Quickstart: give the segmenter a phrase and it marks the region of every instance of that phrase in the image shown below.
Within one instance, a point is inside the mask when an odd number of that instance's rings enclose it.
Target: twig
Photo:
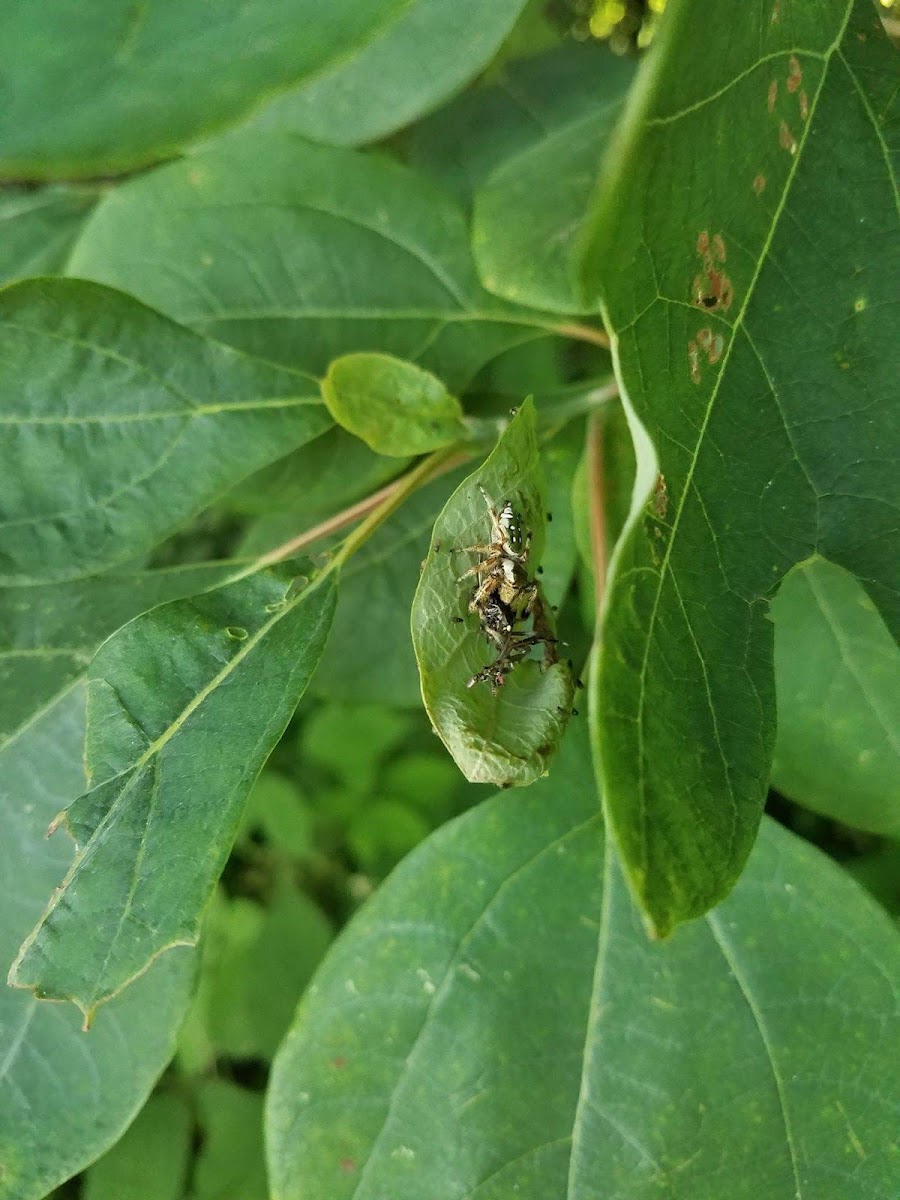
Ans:
[[[588,342],[608,349],[610,345],[609,336],[602,330],[576,322],[554,326],[552,332],[575,339]]]
[[[339,553],[341,562],[389,516],[397,509],[411,492],[452,469],[471,456],[454,446],[428,457],[410,471],[372,494],[267,552],[252,563],[254,571],[290,556],[314,542],[359,520],[369,518],[347,538]]]
[[[364,517],[400,487],[403,477],[399,477],[377,491],[272,549],[254,562],[255,567],[264,567],[298,552],[310,544]]]

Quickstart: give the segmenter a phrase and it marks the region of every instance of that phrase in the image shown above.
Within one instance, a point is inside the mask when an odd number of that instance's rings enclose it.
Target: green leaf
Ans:
[[[524,792],[496,797],[441,830],[403,863],[339,938],[304,998],[272,1071],[267,1117],[268,1160],[274,1200],[510,1199],[704,1200],[850,1196],[890,1200],[896,1192],[898,1081],[884,1032],[896,1022],[900,943],[885,913],[823,855],[767,821],[745,875],[726,904],[661,946],[647,941],[609,843],[604,857],[586,738],[572,730],[550,776]]]
[[[233,568],[223,563],[195,567],[130,573],[31,588],[6,589],[0,596],[0,820],[5,832],[0,847],[0,964],[5,972],[28,929],[40,916],[47,896],[69,864],[71,854],[65,841],[45,838],[46,827],[57,812],[85,787],[83,759],[84,697],[78,681],[98,644],[121,624],[154,605],[214,584]],[[2,1200],[37,1200],[54,1184],[77,1171],[119,1137],[173,1051],[175,1033],[187,1003],[194,969],[179,953],[158,964],[125,995],[111,1002],[106,1018],[87,1040],[79,1029],[76,1011],[39,1003],[18,989],[0,988],[0,1042],[6,1041],[2,1031],[18,1031],[16,1045],[6,1045],[6,1071],[0,1079],[0,1161],[8,1173],[0,1178]],[[56,1086],[49,1088],[45,1070],[52,1069]],[[123,1041],[132,1048],[126,1059],[120,1053]]]
[[[453,804],[460,790],[460,777],[453,764],[446,759],[427,754],[416,754],[407,749],[402,755],[386,766],[381,775],[379,791],[385,795],[421,812],[433,828],[447,819],[452,815]]]
[[[900,918],[900,841],[891,841],[885,840],[875,849],[868,853],[848,861],[847,868],[854,878],[878,900],[895,919]]]
[[[382,706],[328,704],[321,707],[304,722],[298,747],[300,760],[325,768],[351,789],[367,794],[372,791],[381,765],[409,735],[411,724],[409,716]],[[347,736],[348,728],[354,731],[352,739]]]
[[[475,195],[472,236],[476,262],[481,280],[490,291],[514,302],[561,313],[585,312],[578,274],[585,218],[596,183],[597,169],[608,137],[621,111],[623,100],[633,74],[633,62],[606,51],[597,56],[590,94],[580,96],[569,112],[553,105],[552,122],[541,126],[524,145],[502,159]]]
[[[403,469],[404,462],[374,454],[366,445],[337,426],[333,426],[314,439],[242,481],[223,498],[223,505],[241,512],[269,517],[270,521],[259,526],[265,549],[270,549],[318,518],[328,516],[377,489]],[[266,531],[278,519],[291,523],[272,538]]]
[[[606,48],[594,42],[569,41],[552,49],[504,63],[492,76],[492,82],[466,91],[414,127],[409,133],[408,156],[412,164],[428,172],[464,203],[469,204],[499,164],[529,150],[555,130],[566,129],[607,98],[604,75],[612,59]]]
[[[249,788],[288,721],[320,657],[333,610],[334,590],[327,580],[310,584],[292,565],[283,564],[197,597],[168,603],[133,621],[102,646],[89,671],[89,720],[85,754],[93,787],[65,811],[65,821],[79,852],[36,929],[28,937],[11,972],[11,982],[43,997],[74,1000],[89,1023],[96,1007],[120,991],[168,947],[196,942],[199,917],[230,849]]]
[[[83,1200],[183,1200],[189,1163],[192,1122],[190,1110],[185,1099],[172,1093],[160,1093],[149,1100],[123,1138],[86,1173],[82,1190]]]
[[[176,155],[182,147],[245,116],[255,105],[304,80],[339,86],[345,80],[363,86],[379,68],[384,41],[403,28],[407,5],[394,0],[363,0],[326,10],[315,0],[269,0],[217,7],[214,20],[203,0],[186,0],[174,6],[125,7],[102,0],[84,0],[75,6],[57,0],[39,7],[5,4],[3,16],[6,56],[3,109],[0,113],[0,177],[17,179],[68,178],[114,174]],[[480,31],[495,39],[484,51],[487,58],[520,5],[511,0],[501,6],[484,4]],[[483,62],[472,51],[466,65],[442,69],[445,82],[431,93],[432,104]],[[402,41],[389,49],[389,61],[406,52]],[[439,45],[431,52],[437,61],[447,48]],[[434,30],[439,34],[449,22],[445,18]],[[403,74],[412,78],[412,60]]]
[[[275,99],[252,120],[253,128],[294,131],[318,141],[339,145],[356,145],[385,137],[431,109],[477,74],[491,59],[525,5],[526,0],[457,0],[449,5],[443,0],[411,0],[392,7],[369,39],[349,48],[349,52],[297,89]]]
[[[86,1038],[74,1008],[40,1003],[30,994],[0,986],[0,1197],[4,1200],[40,1200],[53,1187],[80,1170],[117,1140],[137,1112],[175,1048],[175,1033],[188,1003],[194,975],[193,954],[181,949],[155,965],[123,995],[110,1002],[104,1021]],[[53,699],[12,732],[0,749],[0,961],[5,970],[30,926],[40,917],[46,898],[70,863],[71,851],[65,840],[45,838],[47,826],[57,811],[83,788],[84,694],[78,686]]]
[[[454,548],[482,544],[490,534],[490,521],[480,486],[500,505],[509,499],[534,538],[527,566],[532,572],[541,562],[546,514],[540,472],[533,401],[527,399],[485,463],[458,486],[438,517],[412,607],[412,634],[424,702],[435,729],[468,780],[505,786],[529,784],[546,771],[571,711],[573,683],[567,668],[557,663],[545,669],[533,659],[519,663],[495,696],[485,683],[468,688],[468,681],[496,657],[467,609],[475,582],[460,577],[472,564],[471,557],[454,552]],[[454,621],[465,614],[464,623]]]
[[[275,771],[266,769],[262,772],[251,791],[244,810],[237,841],[249,840],[251,834],[262,834],[268,843],[279,852],[296,859],[308,858],[312,849],[313,833],[312,828],[313,816],[311,808],[294,779]]]
[[[285,134],[246,134],[184,161],[168,165],[117,188],[98,206],[73,252],[68,272],[122,288],[176,319],[259,356],[321,374],[335,357],[354,351],[379,351],[417,362],[440,377],[451,391],[461,392],[482,364],[505,348],[538,336],[557,321],[492,299],[478,284],[463,216],[448,199],[407,168],[383,158],[305,142]]]
[[[331,423],[310,378],[251,358],[197,336],[125,296],[93,284],[61,279],[25,282],[0,292],[0,369],[4,400],[0,422],[5,427],[0,474],[0,583],[26,583],[76,577],[123,560],[153,546],[238,479],[321,432]]]
[[[322,382],[322,395],[335,422],[362,440],[376,453],[402,457],[416,456],[446,446],[464,437],[463,411],[459,401],[448,393],[439,379],[408,362],[383,354],[357,353],[341,357],[331,363]]]
[[[281,879],[270,903],[265,908],[241,896],[232,901],[219,893],[210,908],[204,930],[203,969],[195,1005],[214,1053],[240,1059],[259,1058],[270,1060],[290,1024],[298,1000],[333,937],[330,924],[312,901]]]
[[[430,833],[431,827],[422,815],[409,806],[396,800],[376,798],[357,814],[350,824],[347,833],[348,845],[360,868],[368,875],[381,880]]]
[[[610,161],[586,266],[592,293],[602,286],[606,320],[614,335],[617,371],[638,448],[637,502],[614,562],[600,645],[594,707],[597,748],[607,807],[631,883],[658,934],[702,912],[730,891],[754,842],[769,778],[775,732],[773,627],[766,610],[777,585],[793,565],[818,554],[860,578],[894,632],[898,626],[896,422],[897,340],[885,339],[885,314],[894,300],[900,261],[895,184],[885,153],[888,111],[896,88],[896,59],[869,0],[829,0],[822,8],[742,5],[739,13],[679,0],[665,14]]]
[[[205,1135],[195,1168],[191,1200],[268,1200],[262,1137],[263,1097],[224,1080],[210,1079],[204,1083],[198,1094],[201,1120]]]
[[[96,649],[105,638],[136,615],[166,601],[189,595],[216,585],[236,569],[230,563],[211,563],[154,570],[112,573],[78,580],[37,586],[0,589],[0,742],[16,733],[35,714],[83,675]]]
[[[778,730],[772,774],[773,785],[789,798],[848,824],[872,832],[900,836],[900,652],[863,587],[846,572],[822,560],[814,560],[794,570],[783,583],[772,607],[775,624],[775,665],[778,702]]]
[[[62,270],[83,222],[98,198],[97,189],[54,186],[36,190],[12,189],[0,191],[0,224],[3,230],[3,239],[0,243],[0,284],[6,284],[23,277],[55,273]]]

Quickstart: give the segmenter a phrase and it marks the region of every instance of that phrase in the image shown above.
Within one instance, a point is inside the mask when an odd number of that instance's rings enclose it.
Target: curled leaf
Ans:
[[[486,681],[467,686],[498,656],[481,631],[478,616],[467,611],[477,583],[471,575],[464,577],[478,560],[458,550],[490,541],[491,521],[481,489],[499,506],[508,501],[532,538],[525,570],[533,577],[543,550],[546,515],[541,481],[533,402],[525,402],[487,460],[457,488],[438,517],[412,608],[412,634],[419,670],[423,699],[436,731],[468,780],[504,786],[527,785],[545,773],[572,710],[573,682],[569,671],[559,662],[546,666],[532,656],[517,663],[494,693]]]

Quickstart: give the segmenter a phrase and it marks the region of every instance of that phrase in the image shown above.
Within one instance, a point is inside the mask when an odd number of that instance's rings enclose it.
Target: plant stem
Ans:
[[[343,542],[324,570],[323,575],[342,565],[405,500],[421,486],[465,461],[470,456],[458,443],[430,455],[409,472],[372,494],[267,552],[253,562],[251,570],[255,571],[296,553],[312,543],[364,517],[362,523]]]
[[[591,343],[608,349],[610,345],[609,337],[603,330],[577,322],[570,322],[553,327],[553,332],[574,339]]]
[[[411,494],[426,483],[467,459],[469,455],[468,451],[461,450],[460,443],[455,443],[447,448],[434,452],[397,481],[397,485],[390,493],[346,538],[325,569],[329,571],[337,569],[368,540],[381,524],[397,510]]]
[[[600,415],[595,412],[588,418],[586,445],[591,543],[595,594],[595,606],[598,622],[605,592],[608,562],[608,556],[605,505],[606,497],[602,431]]]

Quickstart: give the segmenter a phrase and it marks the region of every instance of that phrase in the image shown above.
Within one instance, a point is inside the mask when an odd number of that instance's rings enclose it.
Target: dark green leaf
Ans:
[[[301,761],[315,764],[326,769],[348,787],[366,794],[373,790],[378,772],[383,762],[407,737],[411,728],[410,717],[381,705],[343,704],[329,704],[321,707],[304,722],[298,749]],[[347,736],[348,728],[354,731],[352,739]]]
[[[335,422],[362,440],[376,453],[402,457],[419,455],[440,448],[464,437],[463,412],[458,400],[448,393],[439,379],[410,363],[383,354],[357,353],[341,357],[331,363],[322,382],[322,395]]]
[[[412,850],[429,834],[431,827],[424,817],[412,807],[392,799],[376,798],[359,812],[350,824],[347,833],[348,845],[361,870],[376,879],[383,878]]]
[[[52,0],[39,6],[5,3],[2,18],[5,52],[4,101],[0,115],[0,177],[19,179],[83,177],[117,173],[174,155],[184,145],[243,117],[258,103],[308,78],[313,87],[339,86],[343,77],[350,86],[363,86],[379,66],[379,52],[387,41],[390,60],[406,52],[402,43],[390,48],[409,6],[394,0],[362,0],[325,9],[317,0],[256,0],[255,4],[219,3],[212,19],[208,5],[200,0],[181,0],[177,5],[121,5],[102,0],[80,0],[78,5]],[[484,49],[487,57],[520,5],[510,0],[499,6],[469,0],[470,6],[483,9],[482,29],[493,30],[494,43]],[[444,83],[429,94],[432,103],[481,64],[472,49],[459,65],[443,68]],[[432,53],[438,61],[446,47],[437,45]],[[404,74],[412,80],[412,61]]]
[[[268,844],[278,852],[296,859],[308,858],[312,849],[312,830],[313,814],[310,806],[294,779],[273,770],[264,770],[249,794],[237,840],[249,840],[251,835],[262,834]]]
[[[189,1163],[192,1122],[190,1110],[185,1099],[171,1092],[151,1097],[123,1138],[86,1172],[82,1190],[82,1200],[183,1200]]]
[[[275,1062],[266,1117],[272,1194],[280,1200],[464,1200],[601,1200],[744,1200],[843,1197],[889,1200],[896,1194],[898,1082],[895,1071],[900,949],[895,929],[873,901],[822,855],[769,821],[731,899],[663,946],[647,941],[610,847],[604,856],[586,739],[573,729],[551,774],[526,792],[497,797],[443,829],[407,860],[340,937],[313,982]]]
[[[194,973],[191,953],[181,949],[155,965],[123,995],[113,1000],[98,1027],[86,1038],[73,1007],[42,1003],[22,991],[0,986],[0,1194],[3,1200],[39,1200],[54,1186],[83,1168],[121,1136],[174,1051],[175,1033],[188,1003]],[[45,838],[48,824],[60,808],[83,789],[84,695],[77,687],[50,702],[13,731],[0,749],[0,957],[4,973],[30,926],[39,919],[46,899],[70,863],[71,849],[65,840]]]
[[[772,785],[793,800],[859,828],[900,837],[900,652],[863,587],[843,570],[821,560],[814,560],[793,571],[782,585],[773,605],[778,722]]]
[[[532,571],[541,563],[546,515],[536,437],[534,404],[527,400],[488,459],[457,488],[438,517],[412,607],[412,637],[419,668],[423,700],[434,727],[468,780],[503,785],[528,784],[545,772],[571,712],[573,682],[566,668],[558,663],[545,669],[531,658],[518,664],[495,696],[485,682],[468,688],[467,683],[496,657],[467,608],[476,581],[460,577],[472,564],[472,555],[459,554],[455,549],[484,543],[492,530],[480,486],[500,505],[509,499],[534,538],[527,567]]]
[[[271,1059],[289,1025],[298,1000],[333,936],[330,925],[317,906],[296,890],[285,880],[280,881],[270,903],[264,906],[242,897],[230,900],[219,892],[210,906],[204,928],[201,982],[192,1011],[192,1019],[202,1021],[210,1046],[215,1054],[240,1059]]]
[[[97,189],[55,186],[37,190],[12,189],[0,192],[0,224],[3,234],[0,244],[0,285],[29,276],[49,274],[62,270],[70,250],[87,215],[97,200]]]
[[[524,7],[525,0],[433,0],[411,0],[392,7],[371,37],[355,46],[301,87],[275,99],[252,121],[255,128],[296,131],[318,141],[340,145],[356,145],[384,137],[431,109],[472,77],[488,62]]]
[[[379,792],[421,812],[430,821],[430,827],[434,827],[450,817],[455,797],[459,791],[460,779],[455,767],[449,760],[426,754],[416,754],[407,751],[384,768],[380,779]]]
[[[429,172],[463,202],[469,204],[499,164],[529,150],[555,130],[567,128],[608,98],[603,77],[611,59],[607,49],[592,41],[581,43],[569,41],[548,51],[505,63],[489,84],[468,90],[413,128],[409,140],[409,157],[413,164]]]
[[[472,239],[476,261],[482,282],[490,291],[514,302],[563,313],[582,312],[583,302],[578,275],[580,245],[585,218],[596,183],[597,168],[608,137],[620,112],[633,72],[632,61],[603,51],[597,58],[589,94],[580,96],[568,111],[553,105],[553,120],[539,128],[527,142],[508,155],[500,154],[500,161],[475,195]]]
[[[201,1120],[205,1136],[195,1169],[191,1200],[268,1200],[262,1137],[263,1097],[223,1080],[212,1079],[205,1082],[198,1094]]]
[[[138,618],[105,643],[91,665],[89,676],[89,717],[86,758],[93,787],[65,811],[66,823],[79,852],[41,921],[24,944],[10,978],[47,998],[72,999],[90,1020],[96,1007],[122,989],[166,948],[196,942],[199,915],[226,860],[249,788],[289,719],[321,654],[334,606],[334,591],[328,581],[309,583],[287,563],[191,599],[172,602]]]
[[[122,294],[91,284],[62,279],[23,282],[0,293],[0,368],[4,401],[0,423],[5,428],[0,469],[0,576],[3,582],[24,583],[75,577],[121,561],[151,547],[239,478],[322,432],[331,423],[314,382],[304,375],[259,361],[197,336]]]
[[[899,628],[897,421],[898,341],[884,336],[900,270],[896,186],[886,154],[898,66],[870,0],[829,0],[824,6],[744,5],[734,11],[681,0],[665,14],[609,165],[586,271],[593,294],[602,286],[606,319],[615,336],[616,367],[639,444],[639,501],[617,553],[600,644],[595,711],[598,750],[608,810],[632,885],[658,933],[703,912],[730,890],[754,842],[769,778],[775,732],[773,637],[767,602],[791,566],[817,553],[861,578],[892,630]]]
[[[322,374],[332,359],[353,351],[381,351],[419,362],[459,393],[485,360],[556,325],[556,319],[506,305],[485,293],[477,281],[463,217],[441,193],[407,168],[376,156],[307,143],[285,134],[246,134],[190,159],[161,168],[114,190],[98,207],[73,252],[69,272],[123,288],[180,321],[262,357]]]
[[[376,489],[402,470],[405,462],[374,454],[366,445],[335,425],[310,442],[250,476],[223,498],[223,505],[243,513],[261,515],[270,518],[253,537],[255,550],[243,549],[248,554],[273,547],[321,517],[329,516]],[[278,521],[289,522],[274,533],[274,524]]]

